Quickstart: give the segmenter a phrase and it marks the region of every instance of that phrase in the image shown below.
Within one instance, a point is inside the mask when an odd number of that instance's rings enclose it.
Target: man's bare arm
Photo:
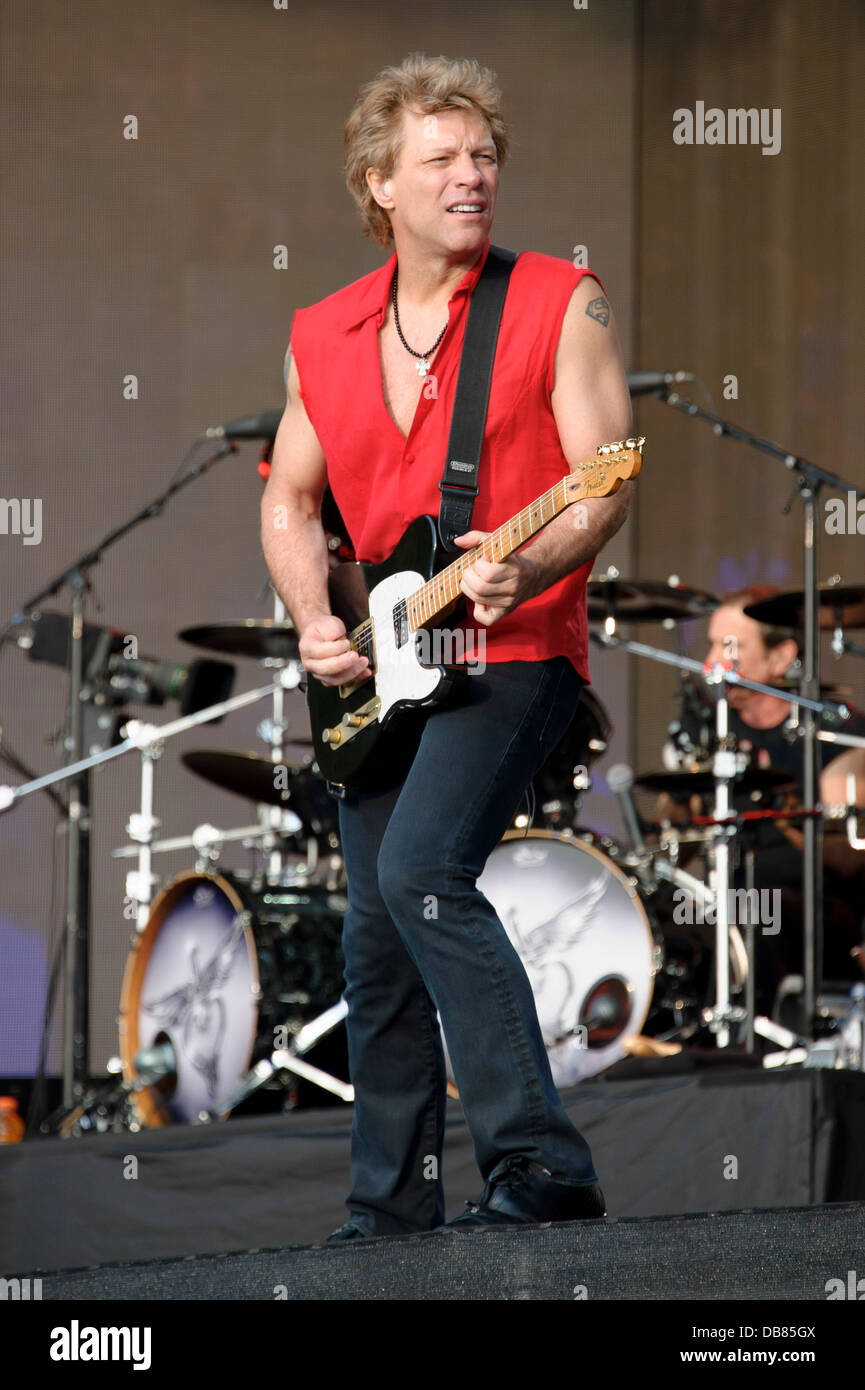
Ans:
[[[850,748],[823,767],[820,778],[820,800],[825,807],[847,805],[847,776],[852,773],[855,779],[855,806],[865,807],[865,750]],[[825,836],[823,843],[823,866],[845,877],[865,876],[865,852],[853,849],[843,834],[830,834]],[[804,848],[804,835],[800,827],[784,822],[778,824],[786,839],[800,854]]]
[[[825,805],[848,805],[847,779],[851,774],[854,778],[854,806],[865,807],[865,749],[850,747],[826,764],[822,771],[820,782],[821,801]]]
[[[556,358],[552,406],[564,454],[571,466],[594,455],[599,445],[628,437],[633,428],[630,398],[613,313],[597,282],[586,276],[572,294],[563,322]],[[476,602],[475,614],[482,623],[491,622],[580,567],[598,553],[625,522],[633,484],[625,481],[616,493],[569,508],[524,549],[501,566],[480,560],[463,580],[463,591]],[[473,532],[459,541],[464,545],[476,545],[483,533]]]
[[[865,750],[849,747],[845,752],[832,760],[823,768],[820,778],[820,800],[825,807],[847,805],[847,778],[851,773],[855,779],[855,806],[865,807]],[[825,867],[845,877],[865,877],[865,851],[852,849],[844,834],[830,834],[825,836],[823,843],[823,862]],[[788,825],[784,829],[785,838],[801,853],[804,847],[804,836],[800,828]]]
[[[310,619],[330,612],[327,590],[327,556],[326,541],[320,518],[321,499],[326,485],[326,461],[301,399],[299,380],[289,345],[285,359],[286,405],[274,443],[270,476],[264,491],[261,504],[262,546],[271,576],[299,631]]]
[[[557,351],[552,407],[565,457],[571,467],[595,455],[598,445],[630,437],[633,429],[632,409],[613,312],[596,281],[586,276],[574,292],[564,318]],[[579,511],[574,507],[558,518],[527,549],[526,554],[539,568],[539,592],[593,558],[622,526],[628,513],[633,484],[624,482],[614,495],[587,500]]]
[[[306,668],[328,683],[349,680],[368,671],[368,663],[351,652],[343,623],[331,613],[328,591],[328,552],[320,515],[321,501],[327,481],[326,460],[303,403],[299,378],[289,345],[285,361],[286,405],[274,443],[270,475],[261,502],[261,545],[273,581],[292,617],[300,637],[301,658]]]

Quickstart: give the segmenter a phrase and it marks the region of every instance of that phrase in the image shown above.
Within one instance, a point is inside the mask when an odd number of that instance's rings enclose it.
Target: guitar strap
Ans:
[[[470,531],[474,501],[479,491],[477,483],[498,333],[510,276],[518,254],[491,244],[485,264],[471,297],[456,389],[444,471],[439,487],[441,495],[438,529],[441,546],[448,552],[460,553],[460,548],[454,544],[454,537]]]

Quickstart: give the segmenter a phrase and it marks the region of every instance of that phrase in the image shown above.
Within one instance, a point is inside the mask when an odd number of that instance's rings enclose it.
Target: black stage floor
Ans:
[[[225,1123],[62,1140],[34,1140],[0,1149],[0,1271],[9,1274],[318,1244],[346,1218],[351,1111],[350,1107],[231,1119]],[[612,1080],[609,1076],[562,1092],[568,1113],[590,1142],[611,1218],[649,1218],[865,1201],[865,1074],[801,1069],[784,1074],[739,1066],[684,1067],[678,1058]],[[448,1102],[444,1174],[450,1220],[482,1187],[459,1102]],[[633,1225],[619,1223],[616,1241],[637,1239]],[[670,1225],[682,1237],[700,1226]]]
[[[861,1296],[851,1289],[850,1272],[865,1271],[865,1204],[843,1204],[812,1208],[634,1220],[609,1219],[497,1230],[430,1233],[329,1246],[249,1251],[235,1254],[122,1265],[43,1275],[37,1292],[40,1300],[60,1302],[222,1300],[257,1301],[501,1301],[539,1300],[574,1301],[825,1301]]]

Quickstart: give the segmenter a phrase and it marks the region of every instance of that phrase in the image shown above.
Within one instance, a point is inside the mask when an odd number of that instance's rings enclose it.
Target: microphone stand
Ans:
[[[710,425],[717,436],[735,439],[777,459],[796,475],[794,494],[798,491],[803,503],[803,588],[805,596],[805,641],[804,666],[800,689],[804,704],[803,805],[806,810],[815,810],[819,803],[819,766],[815,709],[807,701],[818,702],[820,693],[820,654],[818,636],[819,608],[817,600],[818,518],[817,504],[821,487],[865,497],[863,490],[774,442],[756,435],[664,388],[651,392],[671,407]],[[803,874],[804,938],[804,1002],[806,1025],[809,1029],[815,1013],[817,989],[822,978],[823,942],[822,821],[817,816],[807,816],[804,823]],[[782,510],[789,512],[793,496]]]
[[[84,765],[70,780],[65,812],[67,825],[63,1069],[62,1105],[67,1114],[81,1102],[86,1089],[89,1045],[90,813],[90,768]],[[72,600],[70,634],[66,733],[64,743],[66,768],[83,763],[83,713],[82,709],[84,609],[89,570],[100,561],[104,552],[142,522],[159,515],[173,495],[209,470],[219,459],[238,450],[233,441],[225,440],[213,454],[198,464],[120,526],[114,529],[24,603],[0,634],[0,645],[15,626],[33,616],[42,602],[68,587]],[[51,786],[50,780],[34,779],[41,786]]]

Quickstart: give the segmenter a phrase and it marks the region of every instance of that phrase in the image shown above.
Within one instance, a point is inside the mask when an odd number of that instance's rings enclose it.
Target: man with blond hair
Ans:
[[[594,557],[626,519],[629,483],[614,495],[585,503],[578,526],[566,511],[524,549],[499,564],[478,559],[461,582],[469,612],[467,658],[482,647],[485,664],[470,680],[465,700],[428,715],[410,771],[384,792],[347,795],[338,805],[350,904],[343,927],[350,1073],[355,1090],[349,1219],[332,1240],[436,1229],[445,1220],[441,1169],[446,1083],[439,1014],[485,1190],[455,1223],[460,1227],[579,1219],[606,1214],[589,1147],[568,1119],[553,1082],[528,977],[492,907],[476,886],[487,858],[508,828],[525,788],[572,720],[581,687],[588,681],[585,585]],[[304,667],[325,684],[344,684],[371,674],[328,604],[327,549],[319,512],[328,482],[361,562],[382,562],[414,517],[436,513],[469,299],[486,261],[507,137],[494,75],[476,62],[413,55],[363,87],[345,128],[346,176],[369,235],[395,252],[383,267],[294,316],[286,362],[287,398],[262,509],[263,545],[271,574],[296,623]],[[630,404],[612,312],[598,278],[554,257],[524,252],[514,264],[500,325],[471,531],[457,540],[468,549],[606,442],[631,433]]]

